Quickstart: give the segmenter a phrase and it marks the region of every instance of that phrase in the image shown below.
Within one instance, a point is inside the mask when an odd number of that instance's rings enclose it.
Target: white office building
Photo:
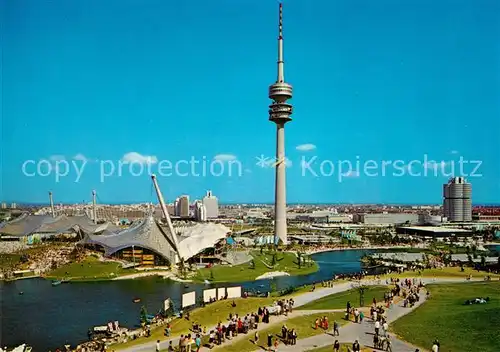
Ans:
[[[200,200],[198,200],[195,202],[194,211],[194,216],[197,221],[207,221],[206,207],[205,206]]]
[[[219,210],[218,201],[217,197],[214,196],[210,190],[208,190],[206,195],[203,199],[203,205],[205,206],[207,219],[213,219],[218,218],[219,214]]]

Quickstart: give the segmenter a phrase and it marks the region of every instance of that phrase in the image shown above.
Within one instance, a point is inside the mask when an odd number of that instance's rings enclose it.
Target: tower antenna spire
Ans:
[[[277,83],[283,83],[284,81],[284,68],[283,47],[283,10],[282,3],[279,3],[279,26],[278,47],[278,72]]]

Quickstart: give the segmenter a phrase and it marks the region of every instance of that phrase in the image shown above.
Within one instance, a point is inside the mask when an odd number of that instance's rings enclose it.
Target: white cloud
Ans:
[[[80,153],[79,153],[74,156],[73,157],[74,160],[78,160],[83,162],[87,162],[89,159],[84,155]]]
[[[60,161],[65,160],[65,156],[63,155],[53,155],[49,157],[49,160],[54,161]]]
[[[237,157],[235,155],[231,154],[219,154],[214,157],[214,160],[223,161],[232,161],[237,159]]]
[[[122,158],[122,161],[130,163],[145,164],[154,164],[158,162],[158,160],[156,156],[144,155],[139,154],[141,153],[133,152],[128,152],[130,153],[126,153]]]
[[[252,170],[250,169],[245,169],[244,172],[247,173],[252,173]]]
[[[451,150],[451,152],[449,153],[454,154],[458,154],[458,151],[456,150]]]
[[[312,144],[301,144],[296,147],[296,150],[303,151],[310,151],[316,149],[316,145]]]

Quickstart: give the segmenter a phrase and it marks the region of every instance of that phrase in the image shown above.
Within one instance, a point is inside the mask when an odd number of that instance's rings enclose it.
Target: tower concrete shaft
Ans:
[[[292,108],[291,104],[286,103],[287,100],[292,98],[292,86],[284,81],[284,60],[283,37],[283,18],[282,3],[279,6],[279,24],[277,74],[277,81],[269,87],[269,98],[273,100],[269,108],[269,120],[275,123],[277,127],[276,143],[275,184],[275,243],[280,241],[284,244],[288,243],[287,237],[286,192],[286,167],[285,144],[285,131],[284,127],[287,122],[291,121]]]

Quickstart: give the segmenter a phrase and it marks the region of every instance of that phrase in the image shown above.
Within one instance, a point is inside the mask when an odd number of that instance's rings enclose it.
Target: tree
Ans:
[[[365,291],[367,288],[366,286],[362,285],[361,285],[358,287],[360,303],[360,307],[363,307],[364,305],[364,297]]]
[[[210,280],[213,281],[214,281],[215,277],[214,279],[214,274],[212,268],[210,271]]]
[[[297,254],[298,264],[298,268],[301,269],[302,263],[302,252],[298,252]],[[499,263],[500,261],[500,256],[499,258]]]
[[[271,264],[272,266],[276,265],[277,259],[277,254],[275,251],[272,256],[272,260]]]
[[[140,317],[141,323],[147,323],[147,317],[148,313],[146,308],[147,307],[143,306],[142,305],[140,313]]]
[[[468,261],[469,265],[473,266],[472,265],[474,264],[472,256],[469,254],[468,255]]]
[[[443,256],[443,262],[447,267],[450,264],[451,260],[451,255],[446,254],[444,255]]]
[[[186,267],[185,263],[184,258],[180,258],[180,260],[178,264],[179,273],[182,278],[185,278],[186,276]]]

